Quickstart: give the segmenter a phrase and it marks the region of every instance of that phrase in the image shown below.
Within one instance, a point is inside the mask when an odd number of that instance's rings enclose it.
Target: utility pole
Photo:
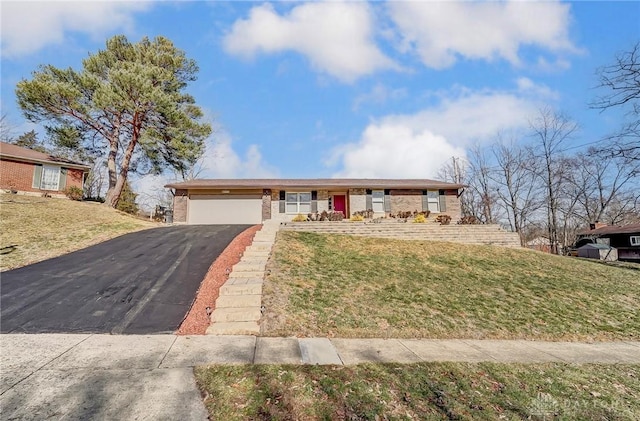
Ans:
[[[458,160],[460,159],[454,156],[452,158],[454,181],[454,182],[458,184],[461,183],[460,168],[459,170]]]

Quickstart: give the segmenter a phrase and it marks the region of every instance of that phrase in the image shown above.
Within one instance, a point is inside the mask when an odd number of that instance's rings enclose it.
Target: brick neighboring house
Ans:
[[[311,212],[341,211],[347,218],[357,211],[374,210],[374,217],[382,217],[401,211],[420,211],[429,210],[433,216],[440,213],[450,215],[455,222],[461,217],[460,196],[463,185],[424,179],[202,179],[169,184],[164,187],[175,189],[174,202],[174,222],[193,224],[257,224],[270,219],[290,222],[298,213],[305,215]]]
[[[39,194],[46,193],[56,197],[65,197],[63,191],[68,187],[73,186],[83,189],[84,181],[90,169],[90,166],[60,158],[51,155],[8,143],[0,142],[0,189],[8,191],[14,191],[25,194]]]

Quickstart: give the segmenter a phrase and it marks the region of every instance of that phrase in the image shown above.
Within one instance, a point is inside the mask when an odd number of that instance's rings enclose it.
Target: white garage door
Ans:
[[[189,197],[188,210],[188,224],[258,224],[262,222],[262,199],[260,195],[192,195]]]

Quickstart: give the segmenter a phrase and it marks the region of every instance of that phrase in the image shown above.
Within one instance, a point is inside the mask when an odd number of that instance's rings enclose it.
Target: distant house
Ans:
[[[640,263],[640,224],[631,224],[623,226],[603,226],[594,224],[590,229],[579,231],[577,234],[576,247],[580,248],[583,245],[592,243],[608,245],[617,249],[619,260],[631,261]]]
[[[0,141],[0,189],[2,190],[27,194],[38,194],[47,193],[53,196],[64,197],[64,189],[71,186],[83,188],[85,178],[91,167],[84,164],[60,158],[44,153]]]
[[[548,238],[543,236],[539,236],[532,239],[526,243],[526,247],[530,249],[550,253],[550,242]]]
[[[371,210],[374,217],[383,217],[397,212],[429,211],[432,215],[447,214],[456,222],[461,216],[460,195],[464,185],[424,179],[201,179],[169,184],[165,187],[175,189],[174,202],[174,222],[185,222],[189,224],[258,224],[266,220],[290,221],[298,214],[306,215],[315,212],[341,212],[347,219],[356,212]]]

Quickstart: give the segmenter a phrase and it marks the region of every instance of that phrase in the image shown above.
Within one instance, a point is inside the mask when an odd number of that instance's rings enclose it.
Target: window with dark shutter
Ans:
[[[286,205],[286,192],[282,190],[280,190],[279,193],[279,213],[285,213]]]
[[[311,191],[311,212],[317,212],[317,191]]]

